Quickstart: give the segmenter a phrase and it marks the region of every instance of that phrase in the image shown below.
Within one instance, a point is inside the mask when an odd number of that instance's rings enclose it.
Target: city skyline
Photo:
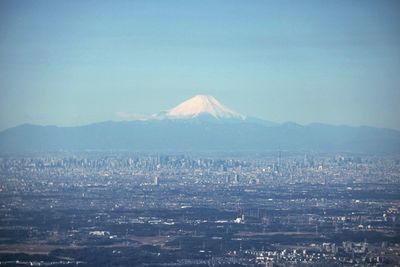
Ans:
[[[120,1],[116,4],[107,2],[38,1],[34,3],[15,1],[1,1],[0,6],[0,73],[0,130],[26,123],[45,125],[74,126],[109,120],[124,120],[122,114],[149,115],[170,108],[194,95],[203,94],[212,95],[239,113],[280,123],[290,121],[302,124],[317,122],[355,126],[366,125],[400,130],[398,101],[400,97],[398,70],[400,66],[400,38],[396,27],[400,22],[399,14],[400,6],[396,1],[342,1],[323,3],[308,0],[296,6],[288,2],[255,2],[251,5],[244,2],[194,2]]]

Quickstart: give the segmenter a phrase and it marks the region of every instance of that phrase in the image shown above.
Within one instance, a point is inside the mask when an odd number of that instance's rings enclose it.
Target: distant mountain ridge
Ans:
[[[396,130],[367,127],[336,126],[316,123],[304,126],[294,123],[277,124],[259,119],[244,116],[224,106],[213,97],[205,96],[197,96],[184,102],[154,119],[116,122],[110,121],[75,127],[42,126],[26,124],[5,130],[0,132],[0,153],[49,151],[106,150],[151,151],[255,151],[282,150],[299,151],[372,153],[400,153],[400,132]]]
[[[223,121],[197,118],[189,120],[161,120],[118,122],[111,121],[76,127],[58,127],[54,126],[22,125],[0,132],[0,152],[23,152],[73,150],[118,150],[141,151],[254,151],[277,150],[306,151],[372,153],[400,153],[400,131],[367,127],[332,126],[331,125],[315,124],[304,126],[293,124],[284,124],[276,126],[266,126],[259,123]]]

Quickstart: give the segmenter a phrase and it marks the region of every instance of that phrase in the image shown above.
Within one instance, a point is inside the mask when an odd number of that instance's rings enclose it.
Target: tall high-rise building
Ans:
[[[239,183],[239,174],[234,173],[236,174],[234,174],[233,183]]]

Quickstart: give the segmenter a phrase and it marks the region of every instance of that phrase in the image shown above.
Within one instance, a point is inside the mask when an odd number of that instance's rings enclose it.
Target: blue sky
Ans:
[[[167,109],[196,94],[209,94],[238,112],[278,122],[293,121],[303,124],[314,122],[354,125],[367,125],[400,129],[400,1],[350,1],[132,1],[4,1],[0,2],[0,130],[26,122],[49,125],[79,125],[107,120],[120,120],[119,114],[151,114]]]

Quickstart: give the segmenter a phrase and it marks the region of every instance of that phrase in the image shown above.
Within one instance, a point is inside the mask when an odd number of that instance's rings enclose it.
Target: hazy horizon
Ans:
[[[75,127],[84,126],[112,121],[116,122],[137,121],[141,121],[171,119],[173,120],[178,119],[184,119],[184,117],[179,117],[175,118],[171,117],[162,117],[165,115],[162,115],[164,112],[169,113],[170,110],[174,110],[185,102],[194,98],[198,96],[198,94],[188,99],[185,99],[183,102],[179,103],[170,109],[165,110],[153,113],[153,114],[134,113],[122,112],[116,112],[116,119],[102,120],[79,124],[66,125],[52,124],[37,124],[29,122],[22,123],[5,129],[0,129],[0,131],[6,130],[15,127],[27,124],[33,125],[44,126],[71,127]],[[251,119],[263,120],[269,123],[275,123],[278,125],[282,125],[286,123],[293,123],[305,126],[315,124],[323,124],[335,126],[365,127],[372,127],[386,129],[400,130],[400,129],[367,125],[351,125],[340,123],[336,124],[332,123],[332,124],[316,121],[308,123],[299,123],[295,121],[288,121],[278,122],[250,115],[237,113],[240,116],[244,116],[240,119],[248,120],[247,119],[253,120]],[[214,116],[206,111],[203,116]],[[195,115],[193,118],[197,117],[199,115]],[[234,112],[236,110],[231,110]],[[216,119],[221,119],[220,117]],[[210,95],[206,95],[209,96],[213,97]],[[188,119],[189,117],[185,118]]]
[[[166,2],[156,1],[0,1],[0,130],[26,123],[45,125],[74,126],[110,120],[123,120],[125,115],[147,115],[171,108],[197,94],[211,95],[232,109],[242,114],[280,123],[290,121],[302,124],[317,122],[336,125],[369,126],[400,129],[400,95],[398,70],[400,66],[400,37],[398,29],[400,22],[400,3],[396,1],[305,1],[299,6],[290,1],[255,1],[251,4],[243,1],[170,1]]]

